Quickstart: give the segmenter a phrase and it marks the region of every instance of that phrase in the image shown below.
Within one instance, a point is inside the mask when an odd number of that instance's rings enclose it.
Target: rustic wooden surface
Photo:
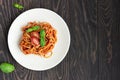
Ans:
[[[0,0],[0,62],[9,62],[15,65],[16,69],[14,72],[9,74],[5,74],[0,71],[0,80],[120,80],[120,0]],[[25,68],[18,64],[12,57],[9,51],[7,43],[7,35],[11,24],[16,17],[23,12],[27,10],[34,8],[46,8],[54,11],[60,15],[66,22],[68,24],[71,35],[71,45],[68,53],[64,60],[58,65],[55,67],[49,70],[40,72],[32,71]],[[16,2],[19,3],[25,6],[23,10],[18,10],[14,8],[13,8],[12,4]]]

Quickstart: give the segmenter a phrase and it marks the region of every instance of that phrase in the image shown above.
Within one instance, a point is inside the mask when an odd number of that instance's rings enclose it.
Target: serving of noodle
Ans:
[[[23,33],[20,41],[20,45],[19,43],[21,51],[25,54],[36,54],[44,57],[48,57],[52,55],[52,51],[54,47],[57,40],[56,33],[58,32],[47,22],[29,22],[26,26],[22,27],[22,31]],[[39,45],[32,44],[31,37],[31,32],[27,33],[29,32],[26,32],[27,29],[33,27],[34,26],[40,26],[40,29],[35,31],[39,33],[41,32],[39,31],[43,29],[44,31],[45,29],[45,34],[46,32],[45,37],[45,42],[46,42],[45,46],[42,47],[39,43]],[[50,54],[49,55],[49,56],[46,55]],[[40,40],[39,38],[38,40]]]

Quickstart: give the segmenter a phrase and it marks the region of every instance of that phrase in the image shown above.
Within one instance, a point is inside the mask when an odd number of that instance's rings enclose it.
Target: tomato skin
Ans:
[[[31,32],[31,37],[35,37],[39,39],[40,37],[38,32]]]
[[[39,39],[33,36],[31,38],[31,43],[37,46],[38,45],[40,45],[39,40]]]

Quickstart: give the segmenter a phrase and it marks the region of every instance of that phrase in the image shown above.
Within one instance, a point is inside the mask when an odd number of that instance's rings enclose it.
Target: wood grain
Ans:
[[[10,74],[3,74],[5,73],[0,72],[0,80],[120,80],[120,75],[119,77],[120,71],[120,40],[120,5],[119,7],[120,1],[118,0],[0,0],[0,33],[1,31],[0,38],[0,63],[3,62],[9,62],[15,65],[16,68],[14,72]],[[71,43],[69,51],[66,57],[65,58],[60,64],[53,68],[49,70],[45,71],[35,71],[29,70],[23,67],[16,62],[12,57],[9,51],[7,43],[7,35],[11,24],[16,17],[23,12],[27,10],[33,8],[46,8],[51,10],[57,13],[64,19],[68,26],[70,31],[71,37]],[[23,5],[25,9],[21,10],[17,10],[11,5],[16,2]]]
[[[98,31],[99,37],[98,36],[99,42],[98,44],[99,46],[98,50],[99,54],[99,80],[119,80],[120,78],[119,76],[120,72],[120,61],[119,63],[120,58],[118,57],[120,57],[119,52],[120,54],[119,50],[120,48],[119,44],[120,46],[120,28],[118,19],[120,19],[120,16],[115,14],[120,14],[119,10],[120,10],[119,2],[120,4],[119,0],[98,0],[98,29],[99,27]]]

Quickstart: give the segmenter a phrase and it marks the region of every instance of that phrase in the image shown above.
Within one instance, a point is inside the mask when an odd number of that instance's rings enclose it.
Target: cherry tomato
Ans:
[[[32,44],[39,45],[39,39],[33,36],[32,35],[31,40]]]
[[[31,32],[31,37],[35,37],[39,39],[40,37],[38,32]]]

